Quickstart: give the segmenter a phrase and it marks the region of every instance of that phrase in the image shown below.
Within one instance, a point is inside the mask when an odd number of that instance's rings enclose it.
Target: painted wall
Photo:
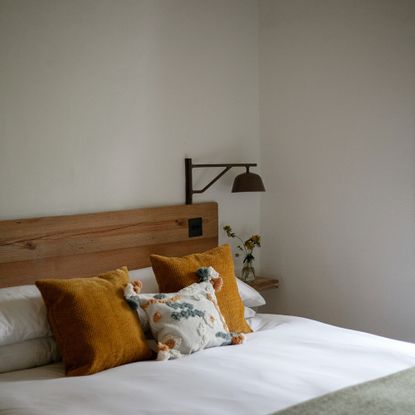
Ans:
[[[192,156],[195,162],[259,162],[259,136],[257,50],[257,3],[250,0],[177,0],[173,1],[61,0],[0,0],[0,219],[89,212],[184,203],[184,156]],[[195,197],[195,201],[215,200],[219,202],[221,223],[230,223],[242,231],[253,232],[259,229],[259,194],[230,194],[234,176],[244,170],[231,171],[206,194]],[[195,187],[203,187],[217,172],[206,170],[195,175]]]
[[[331,0],[292,0],[288,1],[260,0],[260,114],[262,157],[262,169],[269,188],[262,201],[262,224],[264,235],[262,266],[264,270],[281,276],[281,289],[267,296],[273,303],[269,310],[305,316],[352,328],[415,341],[415,43],[415,3],[410,0],[367,0],[353,1]]]

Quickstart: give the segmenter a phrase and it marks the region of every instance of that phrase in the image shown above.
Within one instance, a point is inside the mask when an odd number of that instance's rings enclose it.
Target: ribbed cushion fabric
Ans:
[[[229,245],[223,245],[204,252],[181,257],[168,257],[157,255],[150,255],[152,265],[159,287],[160,292],[165,293],[175,292],[198,281],[196,272],[199,268],[212,266],[220,275],[223,279],[223,287],[216,295],[221,312],[224,317],[231,332],[237,332],[248,333],[252,331],[244,318],[244,306],[239,294],[235,275],[231,249]]]
[[[67,375],[72,376],[92,374],[116,366],[131,362],[148,359],[153,355],[147,344],[137,316],[124,300],[123,291],[129,280],[127,268],[123,267],[94,277],[67,279],[50,279],[40,280],[35,283],[40,291],[47,307],[48,318],[62,356],[65,366]]]

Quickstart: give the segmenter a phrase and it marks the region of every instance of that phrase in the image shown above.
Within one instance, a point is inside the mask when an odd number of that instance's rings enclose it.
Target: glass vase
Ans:
[[[253,264],[250,262],[246,263],[245,263],[242,269],[241,275],[240,279],[245,282],[248,283],[249,283],[255,280],[255,270]]]

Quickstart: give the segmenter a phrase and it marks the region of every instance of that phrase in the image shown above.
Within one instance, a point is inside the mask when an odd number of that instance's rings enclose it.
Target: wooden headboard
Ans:
[[[150,266],[149,254],[156,253],[164,255],[179,256],[202,251],[218,245],[218,208],[216,202],[198,204],[160,207],[77,215],[36,218],[30,219],[0,221],[0,287],[29,284],[40,278],[80,277],[107,271],[125,265],[131,270]],[[192,218],[202,218],[203,236],[189,237],[188,220]]]

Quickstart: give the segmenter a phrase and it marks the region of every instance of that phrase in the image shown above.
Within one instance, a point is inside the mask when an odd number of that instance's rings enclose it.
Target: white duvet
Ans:
[[[415,345],[358,332],[343,329],[306,319],[288,316],[259,314],[250,322],[256,332],[249,335],[246,344],[208,349],[180,359],[166,362],[139,362],[108,370],[91,376],[66,378],[61,363],[28,370],[0,374],[0,411],[2,415],[43,414],[72,414],[76,415],[131,414],[267,414],[347,386],[380,377],[415,365]]]

